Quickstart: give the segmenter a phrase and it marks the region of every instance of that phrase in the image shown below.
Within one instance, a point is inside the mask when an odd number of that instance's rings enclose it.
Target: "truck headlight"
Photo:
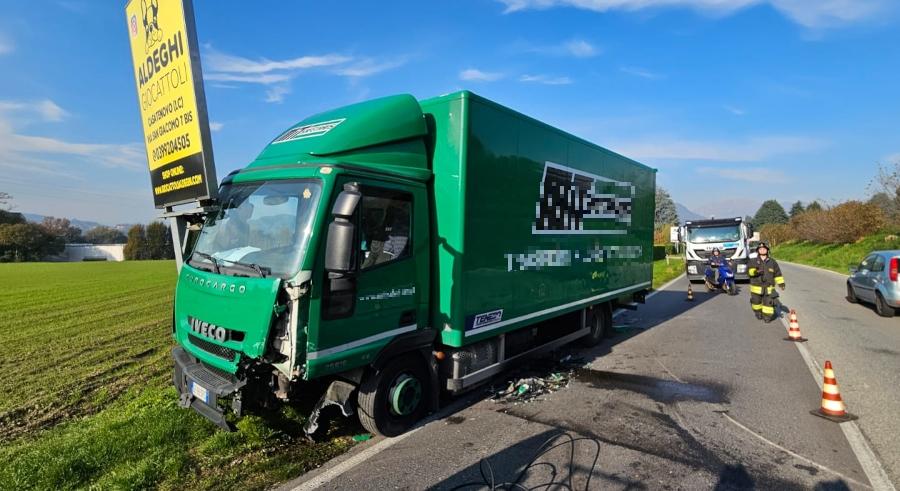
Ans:
[[[695,265],[689,265],[688,268],[688,273],[691,274],[697,274],[697,266]]]
[[[746,272],[747,268],[747,265],[745,264],[739,264],[737,267],[737,271],[740,273]]]

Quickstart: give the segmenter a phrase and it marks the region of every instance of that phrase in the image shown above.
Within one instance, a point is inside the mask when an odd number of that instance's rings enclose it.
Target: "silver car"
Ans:
[[[900,306],[900,270],[900,250],[876,251],[871,253],[857,266],[850,268],[850,275],[847,282],[847,300],[852,303],[862,301],[874,304],[876,312],[883,317],[893,317]]]

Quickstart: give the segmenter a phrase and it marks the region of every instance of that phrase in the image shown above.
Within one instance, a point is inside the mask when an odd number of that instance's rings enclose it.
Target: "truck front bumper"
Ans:
[[[220,399],[236,395],[246,382],[224,373],[218,373],[199,362],[181,347],[173,348],[174,367],[173,382],[179,394],[179,403],[182,407],[191,408],[221,428],[231,432],[234,428],[225,418],[225,410],[219,405]],[[235,412],[240,413],[240,398],[232,398],[232,407],[236,402],[239,406]]]
[[[690,281],[698,280],[699,281],[704,279],[704,273],[708,263],[705,261],[687,260],[686,265],[686,275]],[[735,280],[748,280],[749,276],[747,272],[748,266],[748,259],[735,259],[731,260],[735,267]]]

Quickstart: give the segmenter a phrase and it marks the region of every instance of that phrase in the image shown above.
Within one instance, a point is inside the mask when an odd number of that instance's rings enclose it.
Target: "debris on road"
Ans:
[[[352,437],[352,439],[356,442],[362,442],[367,441],[371,439],[373,435],[368,433],[363,433],[365,434],[358,434]]]
[[[543,375],[533,374],[523,377],[517,377],[511,380],[504,389],[498,391],[492,387],[493,396],[491,398],[494,402],[517,403],[527,403],[541,396],[555,392],[563,388],[568,387],[570,379],[574,376],[575,369],[584,365],[584,359],[569,354],[560,359],[547,370],[549,374]]]

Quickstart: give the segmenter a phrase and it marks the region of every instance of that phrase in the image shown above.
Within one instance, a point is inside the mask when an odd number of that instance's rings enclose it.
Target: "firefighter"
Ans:
[[[766,242],[760,242],[756,247],[757,257],[750,260],[748,271],[750,279],[751,306],[757,318],[769,323],[778,316],[775,310],[777,294],[775,290],[776,286],[785,289],[785,281],[779,266],[777,262],[769,256],[769,248]]]

